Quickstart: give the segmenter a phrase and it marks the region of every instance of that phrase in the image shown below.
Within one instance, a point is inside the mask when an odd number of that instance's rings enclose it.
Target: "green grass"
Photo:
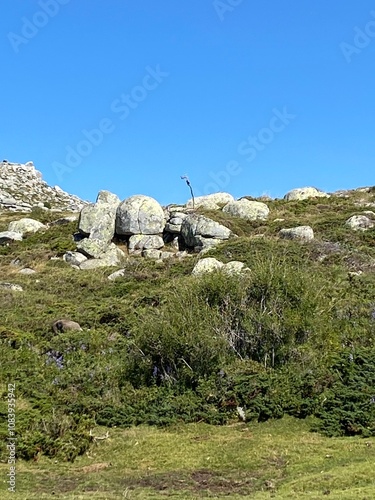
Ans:
[[[345,438],[326,438],[309,431],[309,422],[288,417],[280,420],[272,420],[265,423],[235,424],[220,427],[198,424],[174,426],[163,430],[142,426],[126,430],[110,429],[108,439],[97,442],[87,454],[77,459],[73,465],[42,457],[36,462],[20,461],[17,465],[17,494],[1,493],[3,500],[13,499],[49,498],[79,499],[94,498],[103,500],[116,498],[143,499],[181,498],[186,500],[201,498],[266,499],[270,498],[287,499],[318,499],[325,498],[370,500],[375,494],[374,466],[375,458],[375,439]],[[107,428],[96,428],[93,435],[104,436]],[[2,464],[0,470],[4,479],[8,467]]]

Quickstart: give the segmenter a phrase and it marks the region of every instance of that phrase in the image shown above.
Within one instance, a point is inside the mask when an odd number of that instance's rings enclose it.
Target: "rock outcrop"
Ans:
[[[311,198],[322,197],[329,197],[330,195],[316,188],[312,187],[306,187],[302,188],[297,188],[290,191],[283,197],[287,201],[292,201],[296,200],[298,201],[307,199]]]
[[[75,196],[67,193],[57,186],[52,187],[42,180],[42,174],[34,166],[32,162],[24,164],[2,161],[0,164],[0,208],[12,211],[31,212],[33,208],[39,208],[48,209],[47,207],[61,211],[67,211],[78,212],[88,203]]]

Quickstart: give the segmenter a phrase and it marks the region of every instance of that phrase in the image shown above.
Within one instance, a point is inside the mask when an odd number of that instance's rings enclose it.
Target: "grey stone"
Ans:
[[[87,260],[86,256],[79,252],[75,252],[67,251],[63,256],[63,260],[69,264],[73,266],[80,266],[81,263]]]
[[[200,260],[196,263],[192,271],[192,275],[197,276],[201,276],[201,275],[209,273],[222,268],[224,264],[216,259],[207,257]]]
[[[162,253],[160,250],[154,249],[145,249],[147,250],[143,250],[142,255],[147,258],[153,259],[157,259],[157,260],[161,258]]]
[[[346,221],[346,225],[350,227],[351,229],[356,230],[364,231],[373,228],[375,224],[369,217],[362,215],[355,215],[351,217]]]
[[[246,267],[244,263],[239,261],[231,261],[229,262],[223,266],[222,271],[229,275],[236,275],[240,274],[245,271],[249,271],[250,269]]]
[[[202,241],[199,237],[208,238],[215,238],[221,240],[226,240],[230,238],[233,233],[226,227],[202,215],[190,214],[183,222],[181,228],[181,233],[185,242],[188,247],[202,246]]]
[[[119,269],[108,276],[108,280],[114,281],[115,280],[124,276],[125,274],[125,269]]]
[[[21,270],[20,269],[19,274],[27,275],[31,275],[36,273],[36,271],[30,268],[25,268]]]
[[[288,201],[301,200],[312,198],[321,197],[330,197],[330,195],[316,188],[312,187],[305,187],[303,188],[297,188],[290,191],[284,196],[284,199]]]
[[[235,200],[232,195],[228,193],[223,192],[219,192],[208,195],[196,197],[194,201],[194,208],[202,207],[208,209],[219,209],[220,205],[224,205]],[[193,207],[193,200],[191,199],[186,203],[186,207],[191,208]]]
[[[141,234],[137,235],[132,235],[129,239],[129,243],[128,247],[130,252],[134,250],[153,249],[159,249],[164,246],[164,242],[162,237],[158,235],[144,235]]]
[[[22,241],[23,237],[21,233],[14,231],[3,231],[5,232],[0,232],[0,245],[8,243],[12,241]]]
[[[116,212],[120,202],[119,198],[115,195],[107,191],[99,191],[96,204],[91,204],[83,208],[80,214],[78,226],[80,232],[85,235],[90,237],[91,239],[102,240],[108,243],[111,241],[115,233]]]
[[[23,218],[18,220],[10,222],[7,230],[20,233],[24,235],[28,233],[34,233],[38,231],[47,229],[47,226],[40,222],[36,220],[29,218]]]
[[[150,197],[142,195],[134,195],[122,202],[117,209],[116,222],[116,232],[120,235],[132,235],[136,234],[155,235],[162,233],[165,225],[165,218],[163,209],[157,201]]]
[[[314,235],[313,230],[310,226],[297,226],[299,227],[281,229],[279,232],[279,237],[285,239],[295,240],[295,239],[299,240],[308,241],[314,239]]]
[[[230,202],[223,207],[223,212],[227,213],[233,216],[252,221],[257,220],[266,220],[269,214],[269,210],[268,206],[264,203],[256,201],[251,201],[244,198],[237,201]]]
[[[20,285],[11,283],[3,282],[4,283],[0,283],[0,289],[4,289],[12,291],[22,292],[23,290],[23,289]]]
[[[105,241],[86,238],[77,243],[77,248],[79,252],[83,253],[86,257],[93,258],[99,258],[102,254],[106,252],[109,246]]]

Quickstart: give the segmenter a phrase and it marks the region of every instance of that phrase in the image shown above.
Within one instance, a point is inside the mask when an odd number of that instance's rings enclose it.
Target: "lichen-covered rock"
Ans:
[[[299,200],[303,200],[311,198],[322,197],[329,197],[330,195],[316,188],[312,187],[306,187],[302,188],[297,188],[290,191],[284,196],[284,199],[288,201]]]
[[[121,200],[114,194],[107,191],[100,191],[95,204],[91,204],[83,208],[80,213],[78,227],[81,234],[88,236],[92,239],[106,241],[108,244],[114,236],[115,230],[116,212]]]
[[[222,262],[214,258],[207,257],[200,260],[196,263],[192,271],[192,275],[196,276],[200,276],[220,269],[225,265]]]
[[[164,212],[160,204],[154,199],[150,197],[142,195],[134,195],[122,202],[117,208],[116,221],[116,233],[120,235],[132,235],[136,234],[151,235],[156,235],[162,233],[165,225],[165,219]]]
[[[3,231],[5,232],[0,232],[0,245],[10,243],[8,242],[17,241],[21,241],[23,240],[23,236],[20,232],[12,231]]]
[[[8,231],[16,232],[20,233],[24,236],[26,234],[30,233],[34,233],[38,231],[47,229],[47,226],[40,222],[31,218],[23,218],[18,220],[10,222],[8,227]]]
[[[202,207],[208,209],[219,209],[221,205],[227,204],[229,202],[234,201],[234,197],[231,194],[223,192],[213,193],[213,194],[196,197],[194,200],[194,208]],[[190,199],[186,204],[186,208],[193,208],[193,199]]]
[[[93,258],[100,258],[101,255],[106,252],[109,247],[108,243],[104,242],[105,241],[100,240],[85,238],[77,243],[77,248],[79,252],[83,253],[86,257]]]
[[[67,251],[63,256],[63,260],[69,264],[73,266],[79,266],[83,262],[87,260],[87,257],[83,254],[79,252],[75,252]]]
[[[164,242],[162,237],[158,235],[146,235],[139,234],[133,235],[129,238],[129,242],[128,247],[130,253],[134,250],[153,249],[159,249],[164,246]]]
[[[238,261],[230,261],[222,267],[222,271],[225,273],[229,275],[236,275],[240,274],[245,271],[249,271],[249,268],[245,267],[245,263]]]
[[[158,260],[161,259],[162,252],[160,250],[154,249],[144,249],[142,253],[143,257],[147,257],[146,258]]]
[[[228,240],[233,234],[231,230],[215,221],[202,215],[190,214],[184,220],[181,226],[181,234],[187,246],[192,247],[202,246],[202,242],[201,237],[206,238],[212,238],[220,240]]]
[[[279,232],[279,237],[284,239],[309,241],[310,240],[314,239],[314,234],[313,229],[309,226],[297,226],[299,227],[281,229]]]
[[[368,217],[364,215],[355,215],[351,217],[346,221],[346,225],[350,227],[351,229],[364,231],[373,228],[375,225],[374,221],[373,221]]]
[[[227,213],[233,216],[252,221],[259,220],[266,220],[269,214],[269,210],[268,206],[264,203],[260,202],[247,200],[248,199],[244,198],[237,201],[233,201],[229,203],[223,207],[223,212]]]

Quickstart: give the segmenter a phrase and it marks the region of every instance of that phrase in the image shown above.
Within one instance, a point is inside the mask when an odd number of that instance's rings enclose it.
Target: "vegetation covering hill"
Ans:
[[[369,474],[375,434],[375,228],[355,231],[344,223],[350,216],[364,213],[375,220],[375,187],[325,198],[296,201],[275,200],[267,202],[271,212],[268,221],[247,222],[219,211],[196,210],[228,227],[240,237],[228,240],[204,255],[226,262],[237,260],[244,262],[251,272],[230,276],[217,271],[198,278],[190,273],[200,256],[161,262],[131,256],[126,263],[124,276],[114,281],[107,280],[114,268],[102,268],[86,271],[74,269],[60,258],[66,251],[76,249],[72,236],[78,222],[51,226],[48,230],[0,247],[0,281],[22,285],[23,293],[0,287],[0,370],[2,399],[0,410],[1,460],[7,462],[7,383],[16,383],[17,411],[17,454],[22,474],[20,490],[49,498],[51,484],[55,484],[53,495],[65,498],[197,498],[202,496],[238,498],[319,498],[332,492],[332,498],[373,498],[375,487]],[[281,228],[308,225],[314,229],[315,239],[307,243],[279,239],[278,235]],[[55,334],[50,325],[60,317],[78,321],[83,330]],[[27,215],[47,224],[62,215],[39,209]],[[0,215],[0,232],[23,214],[2,211]],[[351,449],[359,468],[342,473]],[[340,471],[331,482],[327,460],[334,455],[333,470]],[[28,266],[37,272],[29,276],[18,272]],[[94,457],[104,456],[105,462],[92,464]],[[45,475],[49,486],[41,487],[41,475]],[[320,451],[326,456],[324,465],[320,463]],[[72,466],[62,465],[65,461],[75,462]],[[32,467],[22,460],[37,462]]]

